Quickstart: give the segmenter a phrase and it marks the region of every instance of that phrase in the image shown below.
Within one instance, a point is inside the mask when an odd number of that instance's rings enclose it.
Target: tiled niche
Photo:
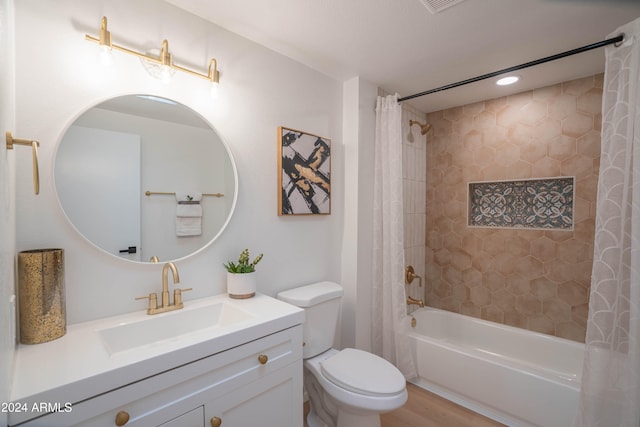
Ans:
[[[434,126],[427,139],[426,232],[426,299],[428,305],[485,319],[578,341],[584,341],[593,253],[595,209],[600,151],[601,106],[603,74],[521,93],[431,113],[426,118]],[[551,177],[574,177],[573,224],[569,230],[470,227],[468,223],[468,183],[545,179]]]
[[[517,228],[551,230],[572,230],[573,226],[574,177],[558,177],[526,180],[506,181],[472,182],[468,184],[469,203],[468,208],[468,227],[479,227]]]

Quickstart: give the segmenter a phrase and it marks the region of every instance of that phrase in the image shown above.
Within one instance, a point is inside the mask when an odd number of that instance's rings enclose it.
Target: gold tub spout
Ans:
[[[419,299],[415,299],[409,296],[407,298],[407,305],[417,305],[422,308],[423,306],[424,308],[424,304],[423,300]]]

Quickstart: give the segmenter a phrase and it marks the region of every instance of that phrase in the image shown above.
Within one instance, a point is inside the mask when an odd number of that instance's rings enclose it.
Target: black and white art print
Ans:
[[[331,139],[284,127],[278,127],[278,185],[279,189],[278,204],[278,215],[298,215],[331,214]]]

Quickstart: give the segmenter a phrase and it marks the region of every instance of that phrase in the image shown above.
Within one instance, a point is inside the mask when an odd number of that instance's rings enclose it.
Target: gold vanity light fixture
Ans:
[[[143,60],[160,67],[159,77],[164,81],[168,80],[172,72],[176,70],[181,71],[208,80],[211,84],[212,95],[216,96],[219,83],[219,72],[217,69],[217,60],[213,57],[209,62],[208,70],[206,74],[189,69],[178,65],[173,62],[172,54],[169,51],[167,39],[163,39],[158,57],[148,53],[141,53],[131,49],[113,43],[111,33],[107,27],[107,16],[102,17],[99,36],[95,37],[88,34],[85,35],[85,39],[92,42],[98,43],[103,52],[101,56],[108,56],[113,49],[136,56]]]

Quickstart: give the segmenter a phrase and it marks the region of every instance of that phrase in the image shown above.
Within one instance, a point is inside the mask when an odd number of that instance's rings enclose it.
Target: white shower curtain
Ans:
[[[603,99],[602,150],[597,205],[594,256],[586,340],[586,348],[579,413],[574,422],[575,427],[640,427],[640,18],[616,30],[611,37],[625,32],[625,41],[619,48],[609,45],[606,49],[606,62]]]
[[[374,352],[397,366],[407,379],[415,377],[416,373],[409,342],[403,331],[407,323],[406,304],[406,296],[404,286],[404,272],[402,157],[401,107],[397,100],[397,94],[377,98],[376,115],[374,198],[373,223],[374,228],[373,249],[372,344]]]

